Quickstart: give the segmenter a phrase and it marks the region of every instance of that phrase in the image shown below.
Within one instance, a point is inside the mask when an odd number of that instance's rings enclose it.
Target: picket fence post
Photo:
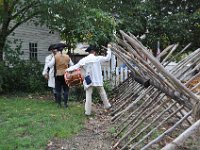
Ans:
[[[109,80],[111,83],[112,88],[116,87],[117,86],[121,83],[128,78],[128,69],[126,66],[125,68],[119,67],[121,68],[117,67],[116,66],[115,71],[112,71],[112,73],[110,67],[103,67],[103,79],[104,81]]]

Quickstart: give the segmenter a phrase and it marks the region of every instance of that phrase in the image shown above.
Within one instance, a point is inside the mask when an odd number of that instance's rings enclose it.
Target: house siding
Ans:
[[[29,43],[37,43],[37,59],[40,63],[44,64],[45,60],[45,57],[50,53],[48,50],[49,45],[52,44],[60,42],[61,40],[60,36],[58,32],[54,31],[54,34],[50,33],[51,30],[48,27],[44,26],[36,26],[32,23],[29,22],[21,25],[16,29],[14,31],[10,36],[9,34],[8,40],[11,41],[10,47],[13,49],[17,48],[16,47],[20,42],[21,41],[22,43],[21,48],[21,52],[22,50],[23,54],[20,58],[25,60],[29,60]],[[19,40],[18,44],[17,44],[13,42],[15,40]]]

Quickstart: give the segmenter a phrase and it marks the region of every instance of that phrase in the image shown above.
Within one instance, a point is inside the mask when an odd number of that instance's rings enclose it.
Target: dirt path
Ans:
[[[83,130],[78,134],[68,139],[53,139],[47,146],[46,150],[108,150],[111,148],[112,142],[112,138],[111,129],[110,116],[107,114],[109,113],[102,110],[102,106],[96,105],[94,107],[93,105],[93,110],[95,113],[95,115],[91,117],[88,117],[87,121],[85,122],[85,126]]]

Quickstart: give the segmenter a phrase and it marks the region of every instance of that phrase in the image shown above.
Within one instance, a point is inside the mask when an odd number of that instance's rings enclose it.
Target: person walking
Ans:
[[[64,103],[64,107],[67,108],[68,106],[67,101],[68,103],[68,94],[69,88],[65,82],[64,77],[64,75],[65,71],[68,67],[73,65],[73,63],[71,59],[68,54],[63,53],[63,49],[67,46],[65,45],[67,44],[59,43],[55,45],[54,48],[55,50],[56,48],[57,52],[52,60],[48,63],[48,67],[50,68],[54,67],[55,71],[55,81],[56,99],[57,104],[58,102],[58,107],[61,107],[61,92],[63,89]]]
[[[85,51],[89,53],[89,55],[81,59],[77,64],[66,69],[66,72],[69,72],[79,68],[82,68],[85,78],[83,82],[84,88],[86,92],[85,112],[86,115],[91,115],[92,107],[92,97],[93,87],[96,87],[100,95],[101,99],[103,102],[105,108],[108,109],[112,106],[111,105],[108,100],[106,92],[103,86],[103,80],[101,64],[103,62],[109,61],[111,57],[111,49],[110,51],[111,46],[112,45],[108,44],[107,55],[105,56],[97,56],[97,47],[94,45],[90,45]]]
[[[45,63],[44,68],[42,74],[44,77],[48,82],[48,87],[49,87],[51,88],[54,95],[54,99],[56,100],[56,97],[55,84],[54,68],[55,67],[50,68],[48,67],[48,63],[49,63],[56,53],[57,50],[54,49],[55,44],[51,44],[48,49],[48,51],[51,51],[51,55],[50,53],[49,55],[45,57]]]

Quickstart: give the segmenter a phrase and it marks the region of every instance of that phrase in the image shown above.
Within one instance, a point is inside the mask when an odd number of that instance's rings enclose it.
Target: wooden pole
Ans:
[[[125,33],[122,31],[119,32],[124,36],[124,37],[134,48],[139,50],[145,55],[147,56],[150,61],[154,64],[161,73],[172,82],[174,82],[177,86],[179,88],[190,96],[192,101],[193,105],[197,105],[195,104],[199,103],[199,99],[187,88],[183,85],[182,85],[180,81],[178,80],[167,71],[165,69],[154,57],[149,54],[144,46],[141,46],[141,42],[140,44],[136,39],[136,38],[134,39],[130,37]]]
[[[197,121],[190,127],[186,130],[174,140],[172,140],[174,141],[168,144],[163,148],[161,149],[164,150],[176,150],[180,148],[181,148],[184,143],[190,136],[195,134],[198,133],[199,133],[200,129],[200,120]]]

